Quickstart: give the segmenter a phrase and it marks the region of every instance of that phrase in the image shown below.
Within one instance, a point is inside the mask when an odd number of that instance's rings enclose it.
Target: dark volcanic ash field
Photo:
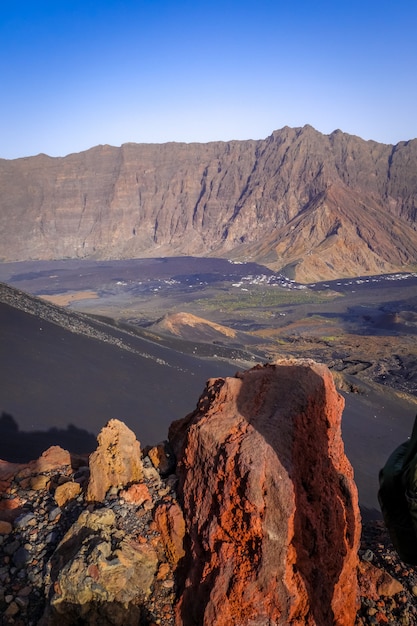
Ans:
[[[0,280],[25,292],[45,298],[65,309],[28,299],[24,311],[17,297],[4,288],[0,299],[1,345],[0,371],[2,379],[0,434],[0,458],[11,460],[33,457],[54,442],[76,451],[94,449],[95,436],[108,419],[116,417],[128,423],[144,446],[166,438],[169,423],[193,409],[208,377],[231,375],[256,363],[288,356],[312,358],[329,366],[347,403],[343,416],[343,435],[347,452],[354,467],[363,511],[368,515],[378,515],[376,495],[378,471],[394,447],[409,436],[416,411],[417,397],[417,276],[412,274],[340,280],[311,286],[298,285],[264,267],[251,263],[231,263],[225,260],[181,257],[124,261],[65,261],[0,264]],[[166,323],[178,312],[208,320],[211,326],[196,323],[175,328]],[[71,316],[71,310],[88,314],[82,317]]]

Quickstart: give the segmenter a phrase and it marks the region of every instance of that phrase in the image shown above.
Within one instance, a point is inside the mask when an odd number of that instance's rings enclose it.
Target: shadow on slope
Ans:
[[[96,435],[110,418],[122,419],[136,434],[142,445],[153,444],[166,438],[169,423],[191,411],[208,378],[235,374],[236,366],[226,361],[204,360],[177,351],[151,341],[73,313],[65,312],[65,328],[59,324],[60,309],[33,298],[35,309],[23,310],[0,299],[0,378],[2,382],[0,410],[13,416],[20,430],[29,433],[54,429],[65,431],[71,425]],[[18,292],[13,294],[17,301],[26,296]]]
[[[66,429],[52,428],[47,431],[39,431],[25,432],[20,430],[18,425],[14,418],[7,413],[3,412],[0,418],[0,459],[17,463],[25,463],[38,458],[46,450],[51,446],[58,445],[73,454],[88,454],[95,450],[97,446],[96,438],[93,434],[82,428],[78,428],[72,424],[69,424]]]

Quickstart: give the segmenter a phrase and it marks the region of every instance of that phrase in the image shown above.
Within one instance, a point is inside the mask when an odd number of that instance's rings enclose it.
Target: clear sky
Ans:
[[[417,0],[203,0],[0,0],[0,158],[13,158],[41,153],[62,156],[100,144],[120,145],[127,142],[199,141],[264,138],[280,127],[310,124],[326,135],[336,129],[385,143],[417,138]]]

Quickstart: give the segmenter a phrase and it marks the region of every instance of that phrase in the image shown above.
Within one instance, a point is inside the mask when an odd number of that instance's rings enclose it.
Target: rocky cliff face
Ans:
[[[359,274],[387,272],[414,266],[417,259],[417,234],[415,228],[417,205],[417,139],[391,146],[368,141],[336,131],[327,137],[308,126],[300,129],[283,128],[264,140],[200,144],[123,145],[119,148],[101,146],[62,158],[51,158],[44,155],[11,161],[0,160],[2,259],[15,260],[85,257],[110,258],[214,254],[240,259],[251,258],[305,281]]]

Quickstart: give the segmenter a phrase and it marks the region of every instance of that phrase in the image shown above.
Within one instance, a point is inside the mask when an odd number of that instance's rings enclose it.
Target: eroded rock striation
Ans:
[[[188,541],[185,560],[185,577],[177,609],[177,624],[206,626],[286,624],[310,625],[353,624],[357,608],[357,554],[360,536],[360,520],[356,487],[351,466],[345,455],[341,435],[341,417],[344,401],[336,392],[332,378],[326,367],[310,362],[283,362],[278,364],[256,367],[233,378],[210,380],[193,414],[171,426],[170,439],[178,458],[179,493],[184,512]]]
[[[101,146],[62,158],[53,158],[43,155],[9,161],[0,158],[0,224],[2,261],[74,258],[130,258],[184,255],[210,255],[255,260],[304,282],[347,276],[384,273],[413,267],[417,257],[417,235],[414,227],[417,202],[417,139],[388,146],[337,131],[325,136],[308,125],[302,128],[282,128],[263,140],[216,142],[205,144],[125,144],[121,147]]]

